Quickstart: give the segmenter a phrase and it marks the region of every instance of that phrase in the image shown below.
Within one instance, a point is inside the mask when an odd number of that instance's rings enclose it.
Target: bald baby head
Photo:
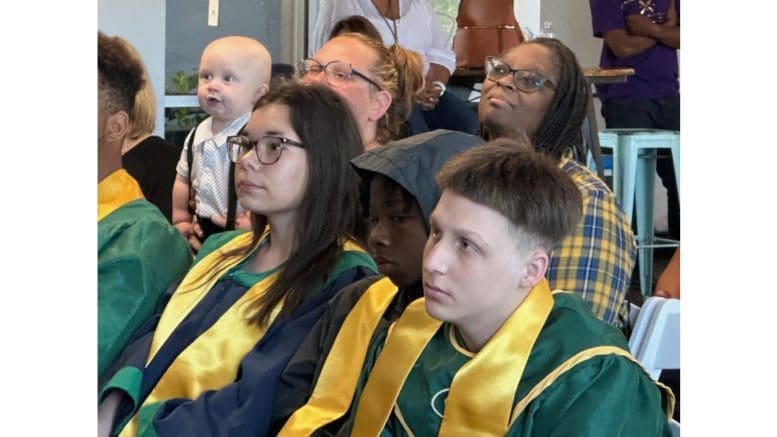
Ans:
[[[272,61],[269,51],[257,40],[243,36],[228,36],[214,40],[204,49],[199,66],[198,97],[201,107],[214,118],[217,124],[227,124],[252,110],[254,104],[269,88]]]
[[[227,36],[212,41],[205,49],[203,53],[203,57],[210,52],[216,52],[229,61],[242,66],[256,74],[256,79],[259,84],[268,84],[270,79],[272,59],[270,54],[265,46],[258,41],[252,38],[244,36]]]

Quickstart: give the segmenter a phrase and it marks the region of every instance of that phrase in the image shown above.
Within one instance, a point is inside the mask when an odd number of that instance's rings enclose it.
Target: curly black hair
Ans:
[[[104,110],[111,114],[121,110],[131,113],[134,105],[135,96],[144,84],[142,65],[137,62],[119,38],[106,36],[103,32],[98,32],[98,73],[99,81],[98,90],[103,95]]]

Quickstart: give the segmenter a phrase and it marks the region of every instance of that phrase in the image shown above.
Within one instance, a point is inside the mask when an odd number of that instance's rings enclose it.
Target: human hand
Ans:
[[[630,35],[655,38],[656,30],[656,26],[660,26],[651,20],[651,19],[644,15],[638,14],[632,14],[627,16],[626,17],[626,29]]]
[[[201,248],[202,244],[203,231],[200,225],[197,221],[195,215],[191,228],[191,232],[187,239],[190,246],[196,253]]]
[[[175,224],[174,226],[181,234],[184,238],[188,240],[189,236],[192,235],[192,222],[188,221],[183,221],[185,222],[180,222]]]
[[[247,211],[236,214],[235,221],[235,229],[244,229],[249,230],[252,228],[251,213]]]
[[[418,97],[417,103],[421,106],[421,109],[426,111],[433,110],[439,102],[440,96],[442,90],[436,86],[432,85],[426,87],[421,93]]]

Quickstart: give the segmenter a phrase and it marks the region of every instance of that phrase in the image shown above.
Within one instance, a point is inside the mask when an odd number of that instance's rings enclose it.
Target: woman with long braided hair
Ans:
[[[534,148],[549,155],[558,161],[561,168],[572,177],[583,195],[584,216],[571,236],[567,237],[553,253],[547,275],[552,289],[562,289],[578,293],[588,301],[594,314],[606,322],[622,327],[627,313],[626,295],[629,289],[636,251],[636,246],[629,219],[625,215],[612,192],[601,179],[581,164],[587,152],[582,143],[581,129],[590,95],[582,70],[573,52],[557,39],[538,38],[515,46],[500,57],[487,57],[485,64],[486,75],[478,110],[482,136],[487,139],[527,134],[532,141]]]

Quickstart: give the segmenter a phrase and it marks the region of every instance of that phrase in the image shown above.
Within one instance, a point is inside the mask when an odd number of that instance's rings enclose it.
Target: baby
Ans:
[[[211,42],[204,50],[199,65],[199,78],[197,94],[201,108],[210,115],[187,136],[176,170],[177,174],[173,189],[173,223],[188,241],[191,247],[196,251],[207,236],[226,229],[250,227],[250,218],[237,203],[234,193],[234,172],[228,156],[227,138],[238,134],[246,123],[257,100],[268,91],[271,69],[271,54],[258,40],[243,36],[227,36]]]

